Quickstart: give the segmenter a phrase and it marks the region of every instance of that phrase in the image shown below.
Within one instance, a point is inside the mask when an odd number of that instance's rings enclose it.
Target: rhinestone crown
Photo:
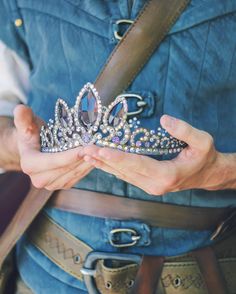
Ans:
[[[141,154],[158,155],[180,152],[187,144],[171,136],[163,129],[159,127],[157,130],[150,130],[140,126],[140,121],[135,117],[127,121],[128,106],[125,98],[125,94],[119,96],[107,107],[102,106],[100,97],[96,89],[91,83],[87,83],[80,92],[75,103],[74,107],[70,108],[64,100],[58,98],[55,108],[55,121],[50,119],[48,125],[42,127],[40,132],[41,142],[41,152],[58,152],[63,151],[77,147],[93,144],[115,148],[123,151]]]

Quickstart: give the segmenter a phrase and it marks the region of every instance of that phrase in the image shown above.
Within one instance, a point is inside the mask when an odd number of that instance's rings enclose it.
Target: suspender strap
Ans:
[[[103,102],[103,105],[107,105],[114,100],[115,97],[123,92],[132,82],[151,56],[154,51],[160,44],[168,32],[183,10],[188,4],[189,0],[150,0],[144,7],[134,22],[130,27],[120,42],[115,48],[108,59],[108,60],[97,79],[95,85]]]

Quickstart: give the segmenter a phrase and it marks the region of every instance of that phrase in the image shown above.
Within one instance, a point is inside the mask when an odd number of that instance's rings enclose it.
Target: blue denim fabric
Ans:
[[[148,105],[139,117],[144,127],[155,128],[159,126],[159,120],[162,114],[166,113],[185,120],[195,127],[209,132],[214,138],[217,150],[224,152],[236,152],[236,34],[236,0],[193,0],[127,91],[141,94]],[[37,115],[47,120],[53,116],[55,102],[58,97],[62,97],[71,107],[79,90],[88,81],[93,82],[117,42],[114,37],[115,21],[122,18],[135,18],[145,2],[144,0],[136,0],[131,8],[129,0],[112,1],[70,0],[1,0],[0,5],[0,38],[20,54],[31,65],[32,71],[30,76],[32,88],[29,99],[29,104]],[[121,227],[135,228],[142,236],[136,246],[121,250],[125,252],[132,252],[153,255],[177,255],[208,244],[211,232],[193,232],[152,227],[134,220],[126,222],[83,216],[53,209],[45,208],[49,216],[74,235],[88,244],[96,250],[107,251],[118,251],[107,241],[111,229]],[[191,190],[166,194],[161,197],[154,197],[135,187],[99,170],[94,170],[78,184],[77,188],[109,193],[123,197],[193,206],[214,207],[223,207],[236,204],[235,191],[219,191]],[[36,292],[46,294],[58,289],[58,293],[74,293],[78,288],[85,289],[81,283],[61,270],[34,247],[23,238],[18,246],[18,262],[20,273],[28,285]],[[19,17],[23,19],[23,27],[14,28],[14,20]],[[135,108],[134,100],[128,100],[130,109]],[[164,161],[168,156],[155,158]]]

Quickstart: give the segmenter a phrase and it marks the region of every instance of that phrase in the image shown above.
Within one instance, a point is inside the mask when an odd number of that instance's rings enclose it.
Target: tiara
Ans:
[[[56,103],[55,108],[55,120],[50,119],[47,125],[42,127],[40,132],[41,148],[41,152],[59,152],[78,147],[94,144],[104,147],[104,146],[113,148],[128,152],[141,154],[154,155],[177,153],[187,146],[184,142],[178,140],[168,134],[166,130],[160,127],[155,130],[150,130],[140,126],[140,121],[135,117],[127,121],[128,107],[127,102],[125,98],[125,94],[119,95],[108,107],[102,106],[101,100],[99,95],[93,84],[87,83],[81,90],[76,100],[74,107],[69,108],[66,102],[59,98]]]

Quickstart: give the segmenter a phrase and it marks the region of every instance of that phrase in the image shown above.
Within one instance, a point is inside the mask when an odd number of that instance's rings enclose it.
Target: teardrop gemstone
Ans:
[[[60,103],[58,103],[58,119],[62,127],[65,128],[69,126],[69,123],[70,121],[68,112],[64,104]]]
[[[91,90],[88,91],[88,92],[84,94],[84,95],[81,99],[80,104],[78,110],[78,117],[79,119],[85,127],[89,127],[93,125],[96,121],[98,114],[97,100]]]
[[[117,127],[120,123],[124,115],[124,106],[122,102],[117,103],[111,110],[110,113],[108,120],[109,125],[112,125],[113,127]]]

